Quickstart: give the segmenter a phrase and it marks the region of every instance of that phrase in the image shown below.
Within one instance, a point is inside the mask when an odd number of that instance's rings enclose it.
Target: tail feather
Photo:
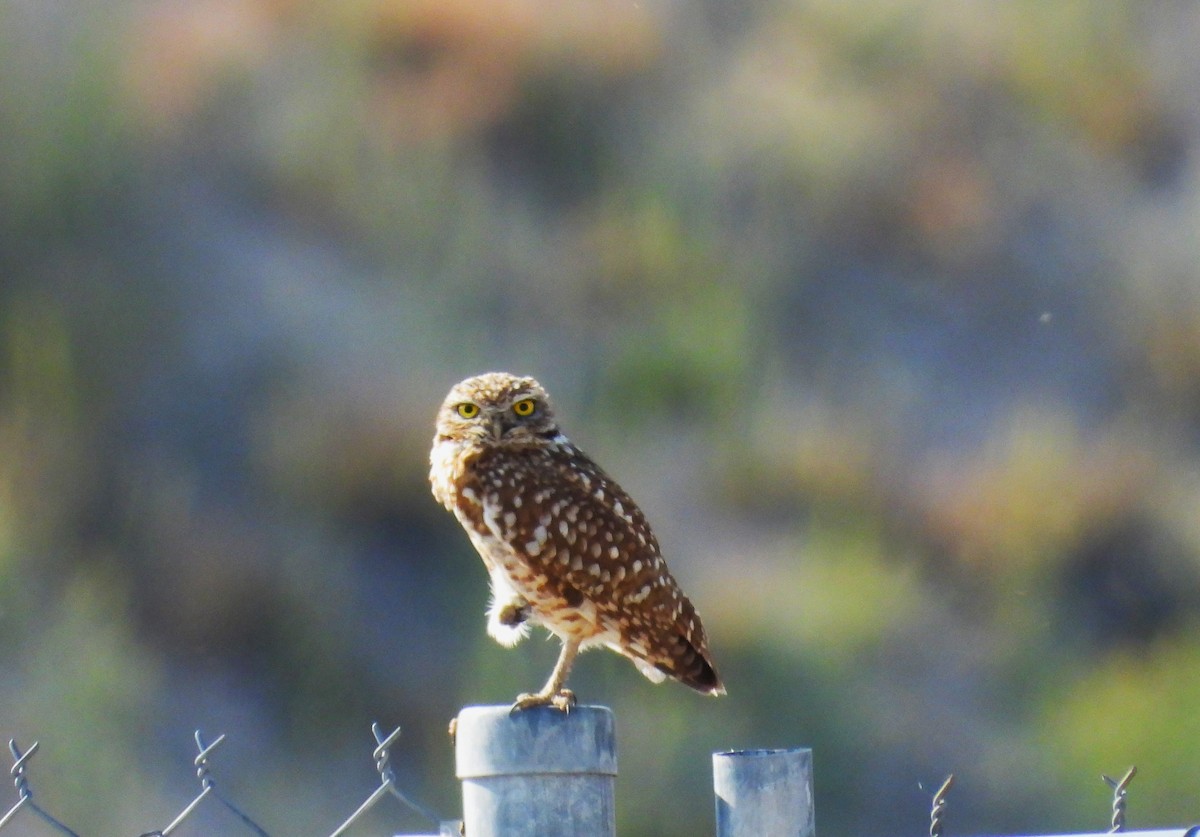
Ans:
[[[686,685],[704,694],[719,695],[725,694],[725,688],[710,658],[684,637],[680,636],[676,643],[676,650],[669,662],[657,664],[657,668]]]
[[[684,597],[680,610],[648,629],[642,628],[622,635],[621,641],[605,643],[608,647],[630,659],[645,676],[653,682],[658,683],[669,677],[701,693],[717,696],[726,694],[726,690],[709,653],[703,628],[690,602]]]

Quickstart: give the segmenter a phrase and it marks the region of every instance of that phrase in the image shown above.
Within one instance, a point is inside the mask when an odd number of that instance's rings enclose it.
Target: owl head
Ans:
[[[467,442],[489,447],[523,447],[561,440],[547,393],[535,379],[501,372],[492,372],[466,379],[453,387],[440,408],[437,421],[437,441]]]

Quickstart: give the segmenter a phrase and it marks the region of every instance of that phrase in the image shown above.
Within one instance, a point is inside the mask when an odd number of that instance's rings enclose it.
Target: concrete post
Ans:
[[[613,713],[604,706],[576,706],[568,714],[552,708],[534,708],[511,714],[508,706],[465,707],[458,715],[456,733],[456,773],[463,785],[463,819],[466,835],[481,837],[615,837],[614,787],[617,770]]]
[[[812,786],[812,750],[805,748],[732,751],[713,754],[714,786],[716,801],[716,837],[761,837],[766,834],[775,837],[815,837],[815,817]]]

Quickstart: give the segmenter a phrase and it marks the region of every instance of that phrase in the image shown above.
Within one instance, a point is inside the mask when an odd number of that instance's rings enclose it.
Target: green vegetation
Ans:
[[[426,0],[338,2],[184,2],[0,6],[0,671],[0,736],[43,743],[33,774],[42,803],[82,833],[139,833],[164,824],[190,795],[191,730],[229,734],[217,767],[225,788],[274,834],[331,831],[372,786],[370,721],[406,730],[394,755],[404,789],[449,815],[459,807],[445,722],[465,703],[500,702],[541,682],[556,652],[538,638],[506,651],[484,636],[485,574],[457,526],[431,499],[425,483],[434,412],[450,383],[490,367],[537,374],[555,397],[566,429],[639,499],[708,626],[730,697],[715,702],[649,683],[612,655],[586,655],[571,683],[586,701],[611,704],[619,716],[621,833],[698,835],[711,830],[710,751],[735,747],[813,745],[821,829],[831,833],[916,834],[936,783],[953,770],[957,833],[1100,830],[1109,794],[1097,777],[1139,766],[1129,820],[1138,829],[1196,822],[1200,575],[1200,271],[1195,94],[1197,22],[1188,9],[1123,3],[662,3]]]

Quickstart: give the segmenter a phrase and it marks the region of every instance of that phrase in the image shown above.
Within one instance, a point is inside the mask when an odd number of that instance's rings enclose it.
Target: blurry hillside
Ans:
[[[911,835],[925,827],[930,791],[952,770],[955,833],[1101,830],[1109,792],[1096,777],[1138,765],[1131,828],[1195,823],[1200,769],[1200,277],[1200,8],[1188,3],[997,3],[462,0],[221,0],[0,3],[0,738],[39,739],[38,801],[83,833],[138,833],[167,822],[193,792],[191,730],[228,734],[217,775],[272,834],[328,834],[374,785],[369,722],[406,730],[394,754],[402,786],[448,816],[459,810],[446,723],[463,704],[502,702],[543,681],[557,645],[536,640],[506,651],[484,636],[485,573],[457,525],[430,497],[425,476],[435,408],[454,381],[493,368],[536,375],[555,397],[565,430],[624,484],[655,524],[673,570],[704,616],[731,695],[717,702],[648,682],[613,654],[588,655],[571,681],[584,700],[614,706],[620,736],[619,822],[623,835],[711,833],[710,752],[731,747],[813,745],[819,822],[825,834]]]

